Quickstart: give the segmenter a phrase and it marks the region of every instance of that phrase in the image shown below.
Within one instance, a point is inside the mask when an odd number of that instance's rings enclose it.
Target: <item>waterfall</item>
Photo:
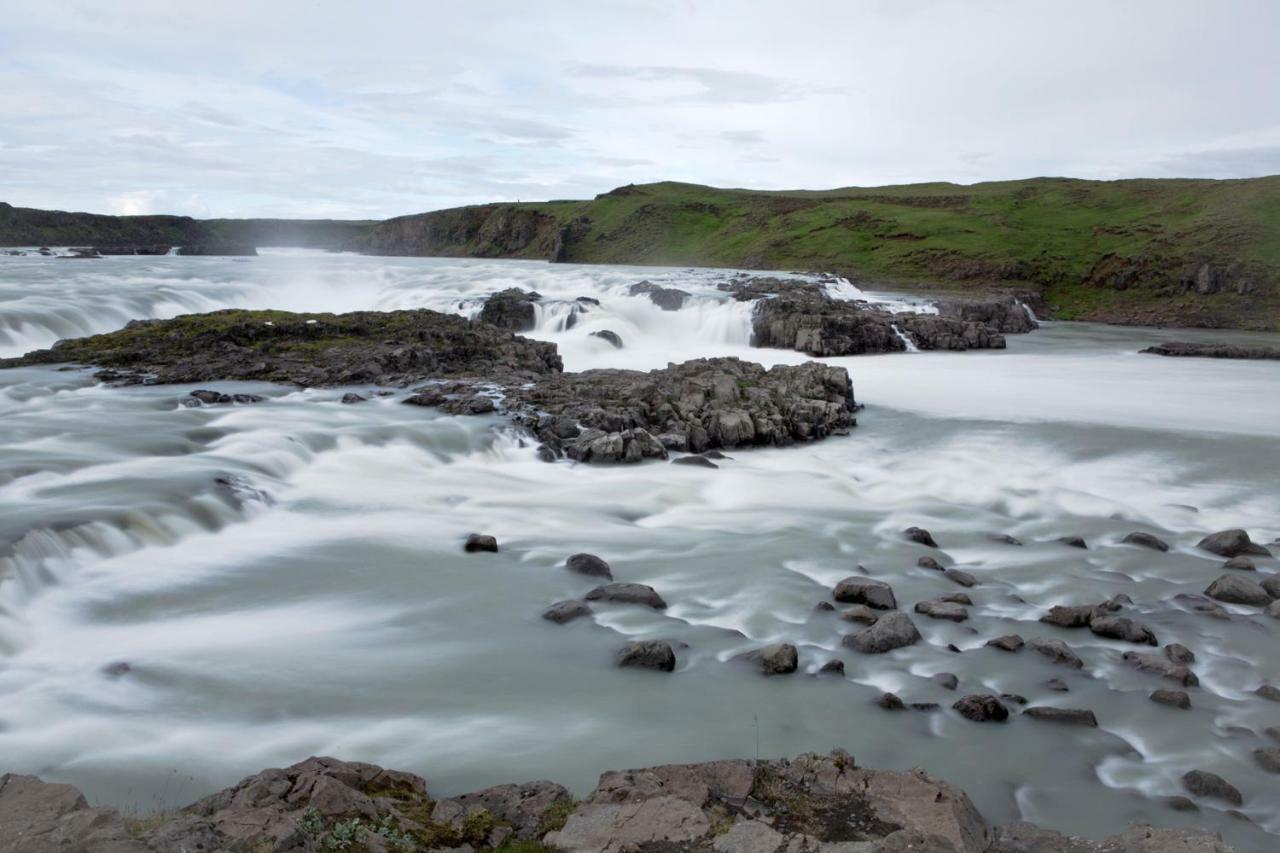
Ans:
[[[912,340],[894,323],[892,327],[894,332],[903,343],[907,353],[916,353],[920,351]]]

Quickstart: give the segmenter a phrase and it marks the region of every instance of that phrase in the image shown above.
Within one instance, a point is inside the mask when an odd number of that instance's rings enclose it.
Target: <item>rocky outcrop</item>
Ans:
[[[1015,295],[1002,298],[980,299],[950,298],[934,300],[940,315],[965,321],[979,323],[1001,333],[1021,334],[1035,330],[1040,326],[1030,313],[1027,305]]]
[[[1140,353],[1174,357],[1187,357],[1260,360],[1280,360],[1280,348],[1265,346],[1255,346],[1221,343],[1164,342],[1141,350]]]
[[[366,235],[351,244],[351,248],[377,255],[410,256],[494,257],[520,257],[550,259],[555,255],[562,228],[554,217],[541,212],[511,205],[479,205],[389,219],[378,224]],[[562,248],[560,260],[564,259]]]
[[[36,351],[17,359],[0,360],[0,367],[71,362],[113,369],[111,381],[130,383],[193,383],[226,380],[251,380],[287,383],[309,387],[367,383],[396,386],[453,376],[479,376],[489,379],[524,380],[559,372],[563,366],[553,344],[523,339],[506,331],[455,316],[422,309],[386,312],[367,311],[338,314],[229,310],[180,316],[172,319],[133,321],[120,331],[58,342],[52,349]]]
[[[245,257],[257,256],[257,247],[251,244],[246,244],[222,242],[208,242],[183,245],[178,248],[177,254],[183,256],[222,256]]]
[[[688,292],[680,289],[664,287],[645,280],[630,286],[627,292],[633,296],[646,295],[657,306],[665,311],[675,311],[680,309],[691,296]]]
[[[1117,836],[1097,842],[1045,830],[1025,822],[992,828],[962,790],[917,769],[906,772],[860,768],[848,753],[838,750],[830,754],[762,761],[732,760],[606,772],[583,800],[575,802],[563,786],[547,781],[507,784],[436,800],[420,776],[362,763],[315,757],[286,768],[261,771],[172,815],[131,825],[114,810],[90,808],[76,789],[22,776],[0,775],[0,853],[184,853],[188,851],[288,850],[309,853],[340,850],[399,851],[537,849],[582,853],[620,853],[629,849],[680,853],[753,853],[843,851],[850,853],[1044,853],[1051,851],[1078,853],[1231,853],[1218,837],[1197,829],[1159,829],[1136,825]],[[1186,782],[1194,794],[1231,800],[1232,787],[1203,775]]]
[[[542,298],[538,293],[517,288],[509,288],[488,297],[479,315],[479,321],[515,332],[529,331],[536,326],[536,303]]]

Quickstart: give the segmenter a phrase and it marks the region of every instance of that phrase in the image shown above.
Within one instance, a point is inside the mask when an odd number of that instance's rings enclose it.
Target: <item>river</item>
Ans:
[[[1244,793],[1242,812],[1263,829],[1280,834],[1280,785],[1251,758],[1280,709],[1251,692],[1265,681],[1280,684],[1280,621],[1230,604],[1231,620],[1212,619],[1178,604],[1222,573],[1221,560],[1194,547],[1204,533],[1241,526],[1266,545],[1280,537],[1280,363],[1159,358],[1137,350],[1167,338],[1275,342],[1280,336],[1048,323],[999,351],[830,358],[849,370],[862,411],[851,435],[796,448],[733,452],[716,470],[656,463],[612,468],[541,462],[496,418],[446,416],[387,397],[342,406],[344,389],[303,390],[238,382],[204,386],[266,394],[263,404],[182,408],[183,386],[108,388],[80,369],[26,368],[0,371],[0,767],[79,785],[92,800],[140,812],[177,807],[260,769],[323,753],[419,772],[440,795],[526,778],[553,778],[584,794],[606,768],[847,748],[865,766],[924,768],[963,787],[991,822],[1025,819],[1092,837],[1117,832],[1132,821],[1212,827],[1246,851],[1280,843],[1208,800],[1195,815],[1165,805],[1192,767],[1220,773]],[[473,314],[486,294],[513,285],[547,296],[533,336],[558,343],[568,371],[600,366],[650,368],[705,355],[735,355],[767,364],[804,362],[801,353],[750,348],[750,304],[729,302],[715,287],[733,271],[554,265],[536,262],[374,257],[279,250],[254,258],[115,257],[95,260],[0,256],[0,356],[143,319],[233,306],[328,311],[422,307]],[[861,627],[813,608],[859,566],[892,585],[902,606],[961,589],[915,563],[926,552],[977,576],[967,623],[912,616],[927,642],[878,657],[841,649],[841,635]],[[1130,615],[1197,654],[1191,711],[1150,702],[1152,689],[1178,686],[1130,668],[1119,654],[1144,648],[1035,622],[1052,603],[1093,603],[1124,592],[1134,600]],[[883,690],[945,708],[966,692],[1019,693],[1035,703],[1094,709],[1100,727],[1088,730],[1017,717],[1004,725],[970,723],[953,712],[887,712],[872,703]],[[557,627],[538,616],[550,602],[582,595],[595,584],[562,568],[566,556],[585,550],[607,559],[617,580],[650,583],[671,603],[666,611],[598,605],[592,618]],[[678,648],[672,676],[615,669],[611,655],[626,638],[667,638]],[[1007,655],[982,644],[1005,633],[1063,638],[1086,660],[1084,672],[1053,665],[1030,650]],[[800,673],[764,679],[731,658],[775,640],[800,646]],[[695,294],[683,310],[667,313],[625,289],[643,278]],[[471,530],[496,535],[500,554],[464,555],[459,545]],[[1164,554],[1120,542],[1131,530],[1154,532],[1173,546]],[[903,540],[899,531],[914,524],[932,530],[942,554]],[[570,302],[581,295],[601,302],[563,329]],[[844,679],[811,675],[833,656],[846,661]],[[960,677],[954,694],[928,678],[944,670]],[[622,350],[588,333],[605,328],[622,336]],[[913,298],[852,294],[923,310]],[[1056,542],[1062,535],[1083,535],[1087,551]],[[991,532],[1015,536],[1023,547],[992,541]]]

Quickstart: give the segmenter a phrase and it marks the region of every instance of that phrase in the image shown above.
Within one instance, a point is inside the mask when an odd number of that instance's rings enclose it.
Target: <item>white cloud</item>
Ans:
[[[1280,3],[1263,0],[1205,3],[1194,0],[1084,0],[1072,4],[882,0],[858,2],[719,0],[577,3],[461,2],[279,0],[268,4],[234,0],[199,7],[159,0],[8,1],[0,42],[0,199],[30,206],[219,215],[382,216],[487,200],[587,197],[621,184],[666,179],[763,188],[811,188],[932,180],[976,181],[1048,174],[1109,178],[1132,176],[1247,176],[1279,170],[1280,62],[1272,44],[1280,26]]]

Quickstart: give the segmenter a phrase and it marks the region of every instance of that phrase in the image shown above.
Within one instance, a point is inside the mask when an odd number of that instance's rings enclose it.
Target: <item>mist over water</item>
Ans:
[[[420,772],[440,795],[526,778],[553,778],[585,793],[603,769],[746,756],[848,748],[864,766],[921,767],[963,786],[991,822],[1024,819],[1099,837],[1135,821],[1211,826],[1243,850],[1265,850],[1273,839],[1203,801],[1200,814],[1173,813],[1159,798],[1181,793],[1179,777],[1192,767],[1219,773],[1245,792],[1244,813],[1264,829],[1280,833],[1280,789],[1250,758],[1280,709],[1250,693],[1262,682],[1280,683],[1279,623],[1242,606],[1225,622],[1177,607],[1174,595],[1203,592],[1222,562],[1193,547],[1205,532],[1243,526],[1264,544],[1280,538],[1280,364],[1144,357],[1136,350],[1165,338],[1266,340],[1267,336],[1049,324],[999,352],[898,354],[828,360],[849,369],[863,411],[852,435],[798,448],[734,452],[716,471],[660,463],[610,468],[541,463],[497,418],[450,417],[387,397],[341,406],[342,392],[227,382],[206,386],[268,395],[256,406],[181,408],[188,386],[105,388],[86,371],[37,368],[0,371],[0,768],[80,785],[92,800],[135,809],[181,805],[252,772],[322,753]],[[598,367],[652,368],[698,356],[733,355],[767,364],[805,362],[802,353],[749,348],[751,307],[715,289],[734,272],[277,252],[257,258],[0,258],[0,355],[145,319],[232,306],[322,311],[424,307],[473,315],[490,292],[517,286],[543,294],[536,337],[556,342],[569,371]],[[926,553],[977,576],[969,622],[954,624],[912,614],[926,642],[879,657],[841,649],[840,638],[860,626],[812,609],[859,566],[893,586],[901,608],[961,589],[915,562]],[[1144,648],[1035,623],[1050,604],[1096,602],[1123,592],[1134,599],[1132,616],[1197,653],[1191,712],[1152,704],[1149,691],[1174,684],[1129,668],[1119,654]],[[886,713],[871,703],[883,691],[945,707],[967,692],[1020,693],[1033,703],[1095,710],[1098,730],[1014,718],[1002,726],[973,724],[952,713]],[[606,558],[617,580],[652,584],[671,605],[666,611],[594,605],[594,618],[556,627],[538,617],[544,606],[595,586],[562,568],[566,556],[583,550]],[[1087,663],[1083,673],[982,646],[1004,633],[1063,638]],[[628,638],[664,638],[678,647],[673,676],[614,669],[612,652]],[[801,674],[766,680],[730,659],[774,640],[800,646]],[[643,278],[693,294],[683,310],[668,312],[626,289]],[[460,542],[472,530],[497,536],[499,555],[463,555]],[[1120,543],[1131,530],[1151,531],[1174,546],[1165,555]],[[902,541],[899,531],[912,524],[931,529],[943,553]],[[832,295],[914,304],[837,282]],[[810,677],[832,656],[845,660],[846,678]],[[953,694],[928,679],[943,670],[960,676]],[[599,299],[565,329],[577,297]],[[1071,533],[1089,540],[1083,552],[1053,541]],[[622,350],[589,333],[608,329],[623,338]],[[1018,537],[1024,548],[990,541],[993,531]],[[1055,676],[1071,686],[1064,695],[1044,686]]]

